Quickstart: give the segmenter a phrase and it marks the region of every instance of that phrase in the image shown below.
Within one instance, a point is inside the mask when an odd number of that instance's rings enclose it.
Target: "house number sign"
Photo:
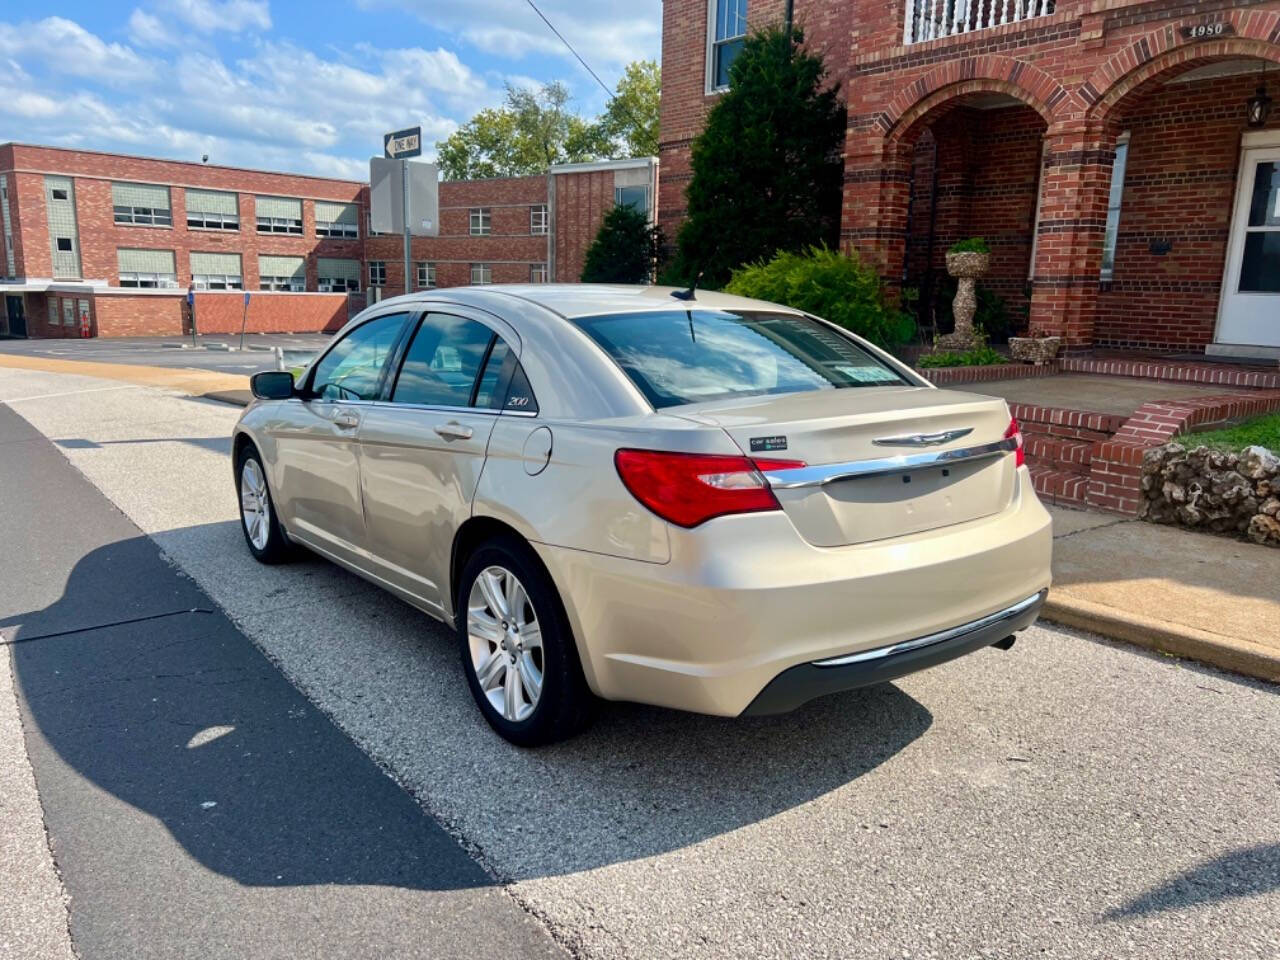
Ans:
[[[1184,25],[1179,28],[1180,34],[1184,40],[1208,39],[1235,35],[1233,24],[1226,22],[1214,22],[1212,23],[1201,23],[1193,25]]]

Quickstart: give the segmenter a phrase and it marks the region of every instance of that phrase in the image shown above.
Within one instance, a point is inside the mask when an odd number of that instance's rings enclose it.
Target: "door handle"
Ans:
[[[451,421],[446,423],[437,425],[433,427],[434,432],[441,437],[445,439],[470,439],[473,434],[473,429],[455,421]]]
[[[339,429],[353,429],[357,427],[359,423],[359,419],[357,415],[346,411],[336,413],[332,421]]]

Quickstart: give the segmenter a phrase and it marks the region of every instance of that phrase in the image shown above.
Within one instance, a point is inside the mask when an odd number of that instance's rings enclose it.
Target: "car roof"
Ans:
[[[540,306],[561,317],[572,318],[605,314],[692,308],[713,309],[760,310],[772,312],[798,313],[795,309],[763,301],[712,291],[696,290],[692,300],[682,300],[671,295],[680,288],[664,286],[597,284],[529,284],[487,285],[441,288],[389,299],[380,303],[445,301],[470,305],[502,314],[503,304],[510,308],[512,298]]]

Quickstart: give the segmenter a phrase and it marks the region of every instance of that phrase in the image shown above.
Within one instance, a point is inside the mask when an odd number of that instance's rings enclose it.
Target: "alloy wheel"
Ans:
[[[536,614],[523,585],[509,569],[494,565],[481,570],[471,587],[467,611],[467,630],[472,668],[484,695],[494,710],[510,722],[519,722],[528,718],[536,708],[543,687],[544,655],[541,631]]]
[[[259,551],[265,550],[269,539],[271,518],[269,501],[265,480],[260,466],[256,459],[248,457],[241,468],[240,493],[242,519],[251,544]]]

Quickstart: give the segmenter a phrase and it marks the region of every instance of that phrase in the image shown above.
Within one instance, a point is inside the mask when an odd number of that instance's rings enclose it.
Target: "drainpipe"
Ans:
[[[789,40],[792,32],[794,16],[794,0],[786,0],[784,16],[785,31]]]

